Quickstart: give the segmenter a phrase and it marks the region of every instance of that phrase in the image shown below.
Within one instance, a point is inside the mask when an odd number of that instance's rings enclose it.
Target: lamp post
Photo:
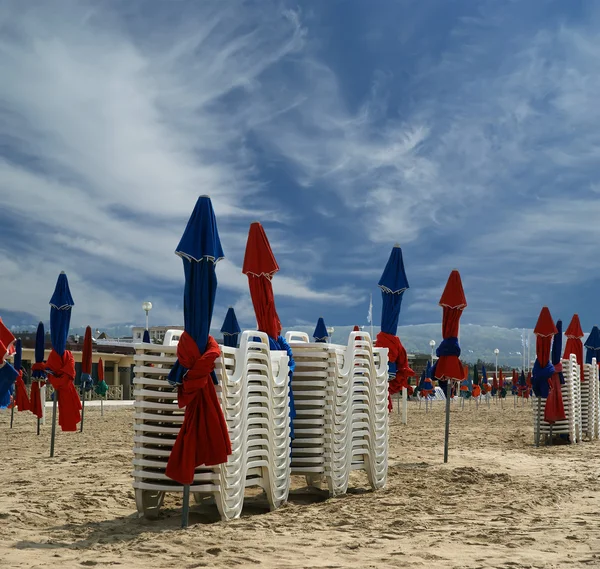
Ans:
[[[434,353],[434,349],[436,344],[435,340],[430,340],[429,344],[431,349],[431,363],[433,367]]]
[[[329,341],[330,344],[332,341],[332,336],[335,330],[335,328],[333,327],[328,327],[327,329]]]
[[[494,351],[495,357],[496,376],[497,378],[498,370],[498,359],[499,349],[496,348]]]
[[[142,303],[142,308],[145,312],[146,316],[146,330],[149,330],[149,312],[152,308],[152,303],[148,301],[146,301]]]

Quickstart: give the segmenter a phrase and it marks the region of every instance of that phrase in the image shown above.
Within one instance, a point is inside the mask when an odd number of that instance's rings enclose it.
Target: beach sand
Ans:
[[[600,567],[600,442],[533,449],[532,406],[513,408],[512,397],[501,407],[452,406],[450,461],[443,465],[443,403],[437,401],[429,414],[410,401],[408,426],[401,425],[397,413],[391,415],[389,475],[386,489],[372,493],[363,474],[353,472],[349,494],[329,500],[324,493],[302,489],[303,479],[295,478],[289,504],[274,512],[267,512],[265,501],[254,491],[241,519],[227,523],[219,522],[215,506],[193,507],[190,530],[180,531],[180,494],[167,495],[160,520],[148,521],[137,517],[131,478],[133,408],[106,408],[104,418],[97,407],[86,410],[85,433],[58,433],[55,459],[49,459],[50,426],[46,425],[41,436],[36,436],[34,417],[28,413],[16,414],[14,430],[9,430],[9,412],[0,412],[0,447],[2,451],[0,470],[0,568],[82,567],[226,568],[261,565],[267,568],[347,568],[393,567],[528,568]]]

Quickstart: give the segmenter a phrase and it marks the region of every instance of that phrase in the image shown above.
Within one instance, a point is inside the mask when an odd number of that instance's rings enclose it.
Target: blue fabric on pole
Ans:
[[[18,373],[22,368],[22,341],[19,337],[15,343],[15,352],[13,362],[13,366]]]
[[[549,393],[549,385],[548,380],[551,378],[555,371],[554,366],[550,360],[545,367],[541,367],[539,362],[536,358],[532,371],[532,388],[536,397],[547,398]]]
[[[381,331],[396,336],[403,295],[404,291],[410,287],[406,275],[403,260],[402,250],[399,245],[395,245],[393,248],[378,284],[382,291]]]
[[[461,350],[459,345],[458,338],[454,337],[448,337],[442,341],[436,350],[436,354],[438,358],[444,356],[455,356],[459,357],[461,354]]]
[[[388,374],[393,375],[395,376],[397,372],[397,363],[395,362],[389,362],[388,365]]]
[[[63,271],[58,278],[54,292],[49,303],[51,307],[50,314],[51,341],[53,349],[62,357],[65,351],[71,316],[71,308],[75,305],[70,292],[67,276]]]
[[[419,384],[417,387],[417,391],[421,391],[424,389],[426,389],[425,384],[426,375],[426,371],[427,370],[423,369],[420,379]]]
[[[45,332],[43,323],[39,322],[36,333],[35,350],[35,363],[41,363],[44,361],[45,349]],[[46,377],[46,373],[41,370],[36,370],[32,372],[32,377],[38,379],[43,379]]]
[[[93,387],[93,379],[91,375],[90,374],[82,373],[80,379],[80,384],[81,386],[86,392],[90,391]]]
[[[201,353],[205,352],[207,346],[217,287],[217,280],[215,268],[216,262],[224,257],[218,233],[215,214],[209,196],[200,196],[197,201],[176,251],[183,261],[185,279],[184,296],[184,329],[195,341]],[[178,359],[168,375],[168,380],[171,385],[181,384],[187,369],[180,365]],[[213,382],[217,383],[216,374],[212,373]]]
[[[561,363],[562,359],[562,320],[558,319],[555,325],[557,329],[557,334],[554,335],[553,340],[551,354],[551,363],[555,366]],[[562,370],[559,374],[560,383],[564,384],[565,382]]]
[[[592,358],[596,358],[598,364],[600,357],[600,331],[597,326],[593,326],[593,327],[589,335],[584,344],[586,348],[586,356],[585,363],[590,364],[592,363]]]
[[[290,437],[293,441],[295,437],[294,430],[294,420],[296,416],[295,403],[291,385],[294,371],[295,371],[295,361],[293,357],[292,349],[283,336],[280,336],[276,339],[269,337],[270,349],[276,351],[285,351],[288,356],[288,365],[290,369],[288,375],[289,379],[288,383],[289,389],[289,395],[290,399],[289,404],[290,432]]]
[[[143,335],[143,343],[151,343],[149,332],[147,329],[145,329]]]
[[[235,312],[233,307],[229,307],[220,331],[223,333],[223,341],[225,346],[236,348],[238,341],[238,336],[241,332],[241,330],[237,320]]]
[[[0,408],[7,408],[11,401],[11,396],[14,391],[14,386],[18,373],[10,363],[6,362],[0,369]]]
[[[313,333],[313,337],[317,343],[325,343],[329,335],[323,318],[321,316],[317,322],[315,329]]]
[[[427,378],[432,379],[433,375],[432,374],[432,366],[430,361],[428,360],[426,365],[425,372]]]
[[[518,384],[522,387],[526,387],[527,385],[525,374],[523,369],[520,375]]]

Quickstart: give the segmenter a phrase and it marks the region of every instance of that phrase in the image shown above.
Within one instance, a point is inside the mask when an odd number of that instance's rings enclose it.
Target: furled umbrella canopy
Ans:
[[[178,406],[185,409],[184,420],[171,451],[165,472],[166,476],[184,485],[190,485],[194,479],[195,467],[202,465],[210,466],[225,463],[232,450],[227,426],[215,388],[215,361],[220,355],[220,349],[214,338],[209,335],[217,287],[215,264],[224,257],[218,233],[215,214],[209,196],[201,196],[198,200],[175,253],[182,258],[185,277],[184,300],[184,331],[181,335],[177,348],[177,360],[169,375],[169,382],[178,386]]]
[[[236,348],[238,343],[238,337],[241,332],[241,330],[233,307],[229,307],[220,331],[223,333],[223,340],[225,346]]]
[[[434,367],[434,377],[441,380],[448,379],[460,380],[464,379],[464,369],[459,359],[461,351],[458,341],[460,318],[467,304],[459,272],[454,269],[450,275],[439,302],[443,309],[442,324],[442,333],[443,339],[436,351],[438,359]]]
[[[485,366],[483,364],[482,367],[482,390],[485,395],[491,391],[491,387],[488,382],[488,378]]]
[[[549,393],[549,380],[552,376],[554,372],[554,367],[550,359],[552,342],[553,338],[557,333],[557,329],[547,307],[543,307],[540,313],[534,332],[536,336],[536,360],[534,364],[532,376],[532,385],[534,393],[538,397],[547,398]]]
[[[76,431],[81,417],[81,402],[74,384],[75,374],[75,362],[72,353],[66,348],[71,316],[71,310],[74,305],[66,275],[63,271],[58,278],[55,289],[50,301],[50,328],[52,349],[46,362],[46,370],[48,374],[48,381],[54,389],[58,397],[58,404],[59,424],[62,431]]]
[[[583,378],[584,352],[584,348],[582,340],[584,336],[581,326],[578,314],[574,314],[568,327],[565,332],[567,339],[565,346],[563,357],[564,359],[568,359],[572,353],[576,356],[577,362],[580,367],[582,379]]]
[[[404,292],[410,287],[406,275],[403,260],[402,250],[397,243],[393,248],[378,284],[382,292],[381,330],[377,335],[376,343],[377,347],[388,348],[388,366],[390,375],[393,376],[388,387],[389,395],[388,406],[391,411],[391,395],[399,392],[404,388],[409,388],[408,378],[416,374],[410,367],[406,351],[397,334],[398,321]]]
[[[43,415],[43,407],[44,403],[41,397],[40,388],[45,385],[46,375],[46,365],[44,360],[45,336],[45,332],[43,323],[39,322],[36,333],[35,350],[35,362],[32,366],[32,377],[30,401],[31,411],[38,419],[42,419]]]
[[[565,382],[562,378],[562,364],[561,360],[562,344],[562,321],[557,319],[556,326],[557,332],[554,336],[551,353],[551,358],[554,369],[554,373],[549,381],[549,393],[545,404],[544,419],[547,423],[552,424],[558,421],[564,421],[566,417],[560,384]]]
[[[294,439],[294,426],[295,410],[293,394],[291,385],[295,364],[291,348],[281,333],[281,323],[276,310],[272,284],[272,277],[279,269],[269,242],[262,226],[259,222],[253,222],[250,226],[244,259],[242,272],[248,277],[250,293],[255,313],[258,330],[267,334],[271,350],[287,351],[289,368],[290,428],[291,438]]]
[[[519,386],[519,395],[522,397],[527,397],[528,386],[527,385],[526,378],[524,370],[521,370],[521,373],[519,377],[518,388]]]
[[[426,367],[423,371],[419,385],[419,390],[424,397],[431,395],[435,389],[432,382],[431,375],[431,365],[428,360]]]
[[[503,371],[500,367],[498,374],[498,385],[499,395],[501,399],[505,398],[507,393],[506,391]]]
[[[108,391],[108,386],[104,378],[104,366],[102,358],[99,359],[97,366],[97,383],[95,387],[95,392],[101,397],[105,397]]]
[[[148,330],[146,329],[145,328],[143,335],[142,342],[147,344],[151,343],[150,335]]]
[[[22,343],[20,338],[17,339],[15,344],[14,367],[18,374],[15,383],[15,393],[14,404],[20,412],[30,410],[30,403],[29,399],[23,378],[22,357]]]
[[[90,391],[93,386],[93,379],[91,375],[92,371],[92,354],[93,350],[92,339],[92,331],[90,326],[86,326],[82,355],[81,380],[82,388],[86,391]]]
[[[512,394],[515,395],[518,393],[518,385],[519,379],[518,374],[516,369],[512,369]]]
[[[590,364],[592,363],[592,359],[596,357],[596,363],[600,366],[600,331],[597,326],[593,326],[593,327],[584,345],[586,349],[586,356],[585,363]]]
[[[478,371],[477,366],[475,363],[473,367],[472,391],[472,395],[475,399],[481,395],[481,388],[479,375]]]
[[[313,337],[317,343],[326,343],[329,336],[324,320],[321,316],[317,322],[315,329],[313,333]]]
[[[494,373],[493,375],[491,392],[492,396],[496,396],[497,395],[499,386],[498,381],[497,375]]]
[[[0,408],[6,408],[11,404],[14,385],[18,374],[14,367],[9,363],[5,361],[6,356],[10,354],[13,350],[13,345],[15,341],[15,337],[0,319]]]

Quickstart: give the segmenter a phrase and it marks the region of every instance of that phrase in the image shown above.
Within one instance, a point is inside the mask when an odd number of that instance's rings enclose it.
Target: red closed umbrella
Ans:
[[[82,405],[80,431],[83,432],[85,408],[86,392],[92,387],[93,381],[91,376],[92,368],[92,331],[90,326],[87,326],[86,328],[82,353],[81,376],[80,381],[81,381]]]
[[[582,340],[584,334],[582,330],[578,314],[574,314],[568,327],[565,332],[567,339],[563,355],[563,359],[568,359],[571,354],[575,355],[580,368],[581,380],[582,382],[584,379],[583,367],[584,361],[584,348]]]
[[[448,462],[449,427],[450,417],[451,379],[460,381],[466,378],[464,368],[459,358],[461,352],[458,341],[460,317],[467,304],[459,272],[454,269],[450,275],[439,302],[443,309],[442,322],[442,333],[443,339],[436,351],[438,358],[433,370],[433,376],[439,380],[446,381],[446,422],[445,429],[444,462]]]

